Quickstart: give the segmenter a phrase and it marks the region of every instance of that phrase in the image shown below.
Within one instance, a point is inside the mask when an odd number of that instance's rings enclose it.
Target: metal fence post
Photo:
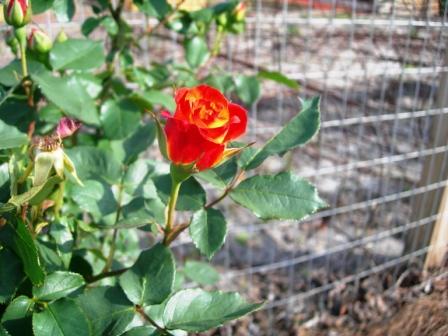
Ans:
[[[435,215],[437,210],[443,210],[442,200],[443,190],[437,188],[420,194],[413,198],[412,203],[412,211],[411,222],[426,218]],[[420,184],[423,187],[433,183],[447,180],[448,176],[448,170],[447,166],[448,152],[446,151],[440,153],[436,153],[426,158],[424,164]],[[439,216],[435,221],[423,226],[410,230],[405,240],[405,246],[404,253],[407,254],[427,247],[430,242],[432,234],[430,234],[435,228],[435,223],[441,223],[444,216]],[[448,143],[448,114],[444,113],[440,113],[434,117],[431,129],[430,147],[446,146]],[[448,72],[444,71],[441,76],[440,84],[438,90],[436,103],[435,107],[441,109],[448,107]],[[448,66],[448,49],[445,49],[444,66]],[[444,238],[448,241],[448,236]],[[448,225],[448,223],[444,223],[443,225]]]
[[[425,261],[425,269],[442,266],[448,252],[448,183],[445,188],[440,207],[439,211],[439,215],[433,230],[431,239],[430,243],[430,247]]]

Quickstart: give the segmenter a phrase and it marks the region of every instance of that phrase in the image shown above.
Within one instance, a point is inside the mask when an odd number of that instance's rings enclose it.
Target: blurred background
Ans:
[[[228,218],[229,231],[225,247],[213,260],[220,279],[212,273],[202,275],[218,288],[238,290],[249,298],[267,300],[262,310],[234,324],[209,333],[213,335],[373,335],[424,335],[413,322],[419,316],[435,325],[448,323],[446,306],[447,280],[446,256],[448,216],[448,55],[447,51],[448,27],[445,0],[257,0],[247,2],[249,9],[245,34],[227,37],[218,59],[209,66],[225,69],[232,73],[254,74],[261,70],[279,71],[300,84],[299,92],[271,82],[263,82],[261,98],[250,108],[250,131],[247,139],[262,143],[278,131],[282,125],[300,110],[300,98],[321,95],[322,126],[318,137],[305,147],[281,158],[270,158],[259,170],[273,172],[292,170],[314,182],[330,207],[301,222],[292,221],[262,222],[247,211],[228,202],[220,205]],[[146,65],[166,59],[181,59],[183,50],[175,33],[162,30],[143,43],[139,63]],[[77,0],[75,20],[63,24],[50,14],[39,16],[34,21],[54,37],[62,28],[70,36],[80,36],[80,27],[90,10],[86,3]],[[175,250],[180,260],[201,259],[186,235],[176,242]],[[129,3],[127,18],[137,30],[156,24],[133,10]],[[0,43],[0,66],[7,64],[13,58],[6,46]],[[400,320],[391,320],[392,326],[382,322],[397,313],[405,316]],[[407,303],[420,303],[404,314]],[[444,311],[430,310],[445,301]],[[6,25],[0,25],[0,33],[5,34]],[[448,329],[443,329],[439,335],[448,335]],[[99,39],[103,38],[100,31],[94,34]]]

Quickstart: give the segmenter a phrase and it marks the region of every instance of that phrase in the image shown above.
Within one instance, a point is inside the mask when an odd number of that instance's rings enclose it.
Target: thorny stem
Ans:
[[[101,273],[105,273],[108,272],[112,265],[116,247],[116,241],[118,233],[118,229],[114,228],[116,229],[113,229],[112,239],[110,247],[110,250],[107,258],[106,263]],[[124,179],[127,169],[127,167],[125,167],[120,183],[118,187],[118,191],[117,206],[118,204],[115,220],[115,225],[119,220],[121,215],[122,207],[121,205],[122,201],[123,193],[124,185],[123,187]]]
[[[20,54],[21,60],[22,72],[23,78],[29,77],[28,76],[28,69],[26,53],[26,44],[21,41],[20,42]]]
[[[170,197],[167,209],[167,219],[165,229],[165,235],[163,243],[168,246],[170,242],[169,237],[173,228],[175,213],[175,208],[177,201],[180,188],[182,182],[174,179],[172,179],[172,183]]]
[[[162,335],[172,335],[166,329],[158,325],[151,317],[146,314],[144,310],[141,306],[137,305],[136,307],[135,305],[136,312],[147,322],[154,326],[161,334]]]
[[[118,28],[118,33],[111,38],[111,46],[110,51],[107,57],[106,68],[109,72],[108,76],[104,79],[103,88],[99,96],[102,99],[104,99],[107,92],[110,88],[114,72],[114,67],[115,57],[122,51],[118,44],[122,37],[122,31],[123,33],[122,24],[122,20],[121,16],[124,6],[125,0],[120,0],[116,8],[114,9],[110,0],[108,6],[109,11]]]
[[[211,53],[212,58],[213,57],[215,57],[220,53],[221,47],[222,42],[225,36],[225,32],[222,30],[218,30],[216,37],[214,41]]]
[[[32,160],[29,165],[26,168],[25,172],[23,174],[17,181],[18,184],[22,184],[26,181],[28,177],[31,173],[33,170],[34,166],[34,162]]]
[[[23,85],[26,95],[28,99],[28,104],[31,108],[34,105],[33,100],[30,82],[28,76],[29,75],[28,70],[27,60],[26,53],[26,42],[21,39],[19,39],[20,51],[20,56],[21,64],[23,79]]]
[[[60,218],[60,212],[63,204],[63,200],[65,188],[65,183],[63,180],[61,183],[60,181],[59,187],[57,193],[58,193],[55,205],[54,211],[56,218]]]
[[[215,205],[220,202],[225,198],[227,197],[229,193],[233,190],[244,174],[244,170],[239,170],[241,171],[237,174],[235,176],[228,186],[226,188],[222,194],[218,198],[211,202],[206,205],[205,206],[206,209],[213,207]]]
[[[164,239],[164,244],[167,246],[169,246],[183,231],[189,227],[190,223],[186,223],[182,224],[175,226],[174,227],[169,234],[168,233]]]
[[[162,26],[169,22],[172,18],[175,15],[186,0],[180,0],[176,5],[171,12],[171,13],[168,14],[160,21],[154,26],[149,28],[141,34],[138,38],[139,39],[143,38],[145,36],[150,36]]]
[[[87,282],[90,283],[92,283],[103,279],[109,277],[120,275],[128,270],[130,268],[125,268],[123,269],[115,270],[101,273],[95,276],[94,276],[87,278]]]

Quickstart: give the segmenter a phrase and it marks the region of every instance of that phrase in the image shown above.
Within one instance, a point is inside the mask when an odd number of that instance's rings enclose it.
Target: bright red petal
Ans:
[[[176,110],[174,116],[176,119],[183,120],[189,120],[189,117],[191,113],[191,109],[190,104],[185,98],[186,94],[192,89],[186,88],[181,88],[177,90],[176,90],[175,94]]]
[[[211,142],[207,142],[209,143],[205,144],[204,151],[202,155],[198,161],[196,162],[196,166],[198,169],[200,171],[211,168],[221,161],[225,149],[225,145],[219,145]]]
[[[225,142],[233,140],[241,136],[246,132],[247,122],[247,111],[240,106],[236,104],[230,103],[229,106],[230,118],[230,122],[229,129],[225,138]]]
[[[184,121],[172,118],[169,118],[166,123],[165,127],[165,131],[167,139],[167,146],[168,156],[173,163],[178,164],[190,164],[198,160],[202,153],[202,149],[200,145],[204,140],[195,125],[191,125]]]
[[[199,91],[203,99],[206,100],[218,103],[224,105],[224,106],[228,104],[228,100],[226,98],[220,91],[210,86],[203,84],[198,86],[195,89]]]
[[[200,132],[202,136],[208,140],[217,144],[221,144],[224,143],[229,127],[230,126],[226,125],[225,126],[217,128],[199,128],[199,132]]]

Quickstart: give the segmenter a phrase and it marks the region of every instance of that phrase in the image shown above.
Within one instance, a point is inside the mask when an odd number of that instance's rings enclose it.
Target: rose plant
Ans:
[[[229,1],[205,7],[203,2],[187,1],[118,0],[116,4],[103,0],[91,1],[91,14],[80,27],[84,38],[69,36],[61,30],[54,40],[31,21],[31,15],[51,10],[61,22],[71,21],[76,11],[74,0],[10,0],[3,3],[3,15],[8,28],[5,36],[15,58],[0,70],[0,335],[181,335],[212,329],[260,308],[262,303],[251,303],[237,293],[212,290],[220,275],[206,263],[194,260],[176,261],[171,244],[184,232],[206,259],[211,259],[224,243],[227,233],[226,210],[221,201],[227,198],[248,209],[261,219],[299,220],[326,206],[310,183],[288,171],[272,174],[259,174],[258,167],[270,156],[283,154],[307,143],[320,129],[319,98],[302,100],[302,110],[265,144],[248,143],[245,138],[250,120],[248,110],[259,98],[261,81],[270,80],[297,90],[297,83],[278,72],[262,70],[254,75],[231,74],[221,69],[216,61],[221,55],[221,46],[227,34],[239,34],[245,30],[246,4]],[[185,57],[184,61],[156,59],[147,67],[142,66],[138,57],[143,39],[151,45],[161,28],[177,32]],[[127,22],[127,11],[139,11],[156,23],[142,29]],[[106,43],[89,38],[94,31],[107,36]],[[161,155],[149,150],[157,142]]]

